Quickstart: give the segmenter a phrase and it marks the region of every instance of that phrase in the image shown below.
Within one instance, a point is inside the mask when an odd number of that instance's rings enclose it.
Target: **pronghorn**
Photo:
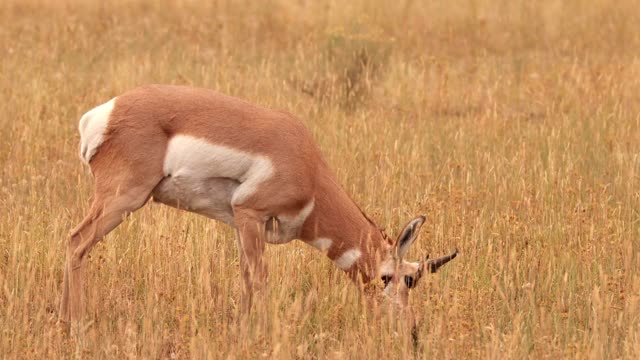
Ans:
[[[71,233],[68,239],[60,317],[65,322],[79,320],[83,313],[83,263],[93,246],[123,221],[124,217],[142,207],[149,199],[225,222],[235,228],[244,281],[243,302],[249,308],[253,290],[260,288],[266,279],[267,270],[262,259],[265,243],[282,244],[298,239],[321,250],[357,283],[366,284],[375,279],[382,279],[381,291],[400,307],[407,306],[409,289],[415,287],[424,271],[433,272],[457,255],[457,251],[439,259],[410,262],[402,260],[426,219],[422,215],[408,222],[394,242],[362,211],[338,184],[310,133],[298,119],[289,113],[264,108],[211,90],[182,86],[148,85],[129,91],[87,112],[80,119],[80,157],[90,168],[95,178],[95,192],[92,206],[84,219]]]

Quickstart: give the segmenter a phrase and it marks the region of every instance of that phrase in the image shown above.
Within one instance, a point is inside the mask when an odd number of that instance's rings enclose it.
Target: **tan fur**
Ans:
[[[316,201],[312,210],[297,233],[301,240],[310,243],[319,238],[332,239],[327,255],[335,261],[347,250],[358,249],[362,254],[347,271],[353,279],[366,283],[377,276],[381,261],[394,261],[391,253],[392,243],[339,186],[309,132],[301,122],[289,113],[264,108],[211,90],[180,86],[150,85],[134,89],[116,98],[102,142],[89,162],[96,181],[94,202],[86,218],[70,235],[60,316],[64,320],[78,320],[82,315],[82,264],[92,247],[105,235],[119,224],[126,215],[144,205],[164,178],[163,164],[168,142],[174,135],[187,135],[246,153],[264,156],[270,159],[274,167],[274,174],[259,185],[254,193],[239,203],[233,205],[233,224],[237,230],[238,245],[241,252],[241,265],[245,283],[245,304],[250,305],[252,290],[261,287],[268,272],[262,260],[267,219],[294,217],[311,201]]]

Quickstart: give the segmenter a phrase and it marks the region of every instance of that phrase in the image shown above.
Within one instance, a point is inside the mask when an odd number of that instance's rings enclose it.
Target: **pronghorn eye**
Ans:
[[[416,281],[415,281],[414,277],[410,276],[405,276],[404,278],[405,284],[408,288],[412,288],[416,285]]]
[[[392,275],[384,275],[383,274],[382,279],[384,283],[385,288],[392,279]]]

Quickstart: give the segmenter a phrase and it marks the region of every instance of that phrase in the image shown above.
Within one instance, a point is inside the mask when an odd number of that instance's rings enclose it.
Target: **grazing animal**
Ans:
[[[415,287],[425,271],[433,272],[456,256],[457,252],[439,259],[416,262],[402,260],[426,219],[422,215],[408,222],[395,241],[391,239],[367,217],[338,184],[309,132],[299,120],[289,113],[264,108],[211,90],[181,86],[150,85],[133,89],[87,112],[80,120],[80,158],[90,167],[95,179],[95,192],[92,206],[84,219],[71,233],[68,239],[60,315],[61,320],[75,322],[83,316],[83,264],[93,246],[123,221],[124,217],[142,207],[149,199],[225,222],[235,228],[244,283],[243,302],[250,308],[252,291],[262,287],[268,271],[262,258],[266,243],[282,244],[297,238],[322,251],[354,280],[366,284],[380,277],[384,282],[383,292],[400,306],[407,306],[409,289]]]

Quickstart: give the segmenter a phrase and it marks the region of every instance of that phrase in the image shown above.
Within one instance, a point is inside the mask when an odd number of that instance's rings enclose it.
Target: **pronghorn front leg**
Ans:
[[[244,289],[242,298],[244,310],[248,311],[251,307],[253,291],[263,290],[268,273],[266,265],[263,259],[263,255],[265,246],[265,225],[261,217],[256,211],[249,209],[245,209],[236,207],[234,210],[234,222],[237,230],[236,234],[240,256],[240,264],[244,282]]]

